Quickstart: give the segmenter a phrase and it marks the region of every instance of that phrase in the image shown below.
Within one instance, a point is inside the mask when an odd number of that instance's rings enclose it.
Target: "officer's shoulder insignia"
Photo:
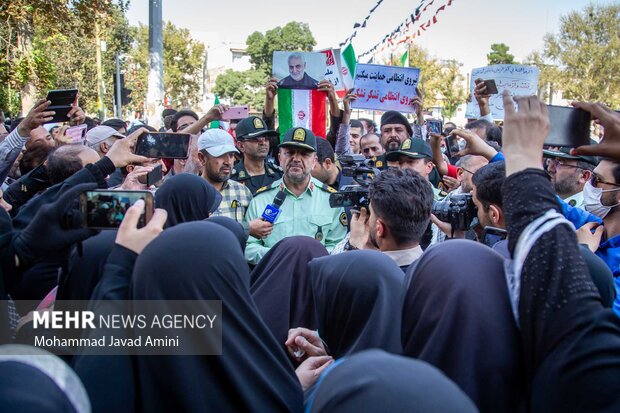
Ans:
[[[408,139],[404,141],[401,149],[404,150],[410,149],[411,147],[411,139]]]
[[[339,217],[339,222],[345,227],[347,226],[348,222],[347,216],[345,212],[342,212]]]
[[[255,128],[264,128],[264,126],[263,122],[260,118],[256,117],[253,122]]]
[[[241,178],[245,178],[246,176],[245,170],[244,172],[243,170],[238,172],[238,177]]]
[[[255,195],[259,195],[257,194],[264,192],[270,188],[267,186],[262,186],[264,187],[260,187],[255,193]]]
[[[383,161],[379,160],[375,162],[376,169],[377,168],[383,168],[384,164],[383,165]]]
[[[304,129],[303,128],[299,128],[295,130],[293,136],[293,140],[297,141],[304,142],[306,137],[306,133]]]
[[[333,193],[337,192],[337,190],[326,184],[322,184],[321,186],[320,184],[320,188],[327,192]]]
[[[577,203],[576,200],[572,199],[574,200],[570,200],[568,203],[571,207],[575,207]]]

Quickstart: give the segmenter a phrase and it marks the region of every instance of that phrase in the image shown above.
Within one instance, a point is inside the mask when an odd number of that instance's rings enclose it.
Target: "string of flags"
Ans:
[[[430,0],[427,4],[423,5],[424,1],[406,19],[389,34],[386,34],[383,39],[370,49],[358,56],[358,59],[370,54],[375,54],[381,52],[387,48],[392,48],[411,41],[415,38],[424,34],[430,27],[438,22],[438,14],[443,11],[455,1],[450,0],[445,4],[441,5],[427,21],[421,20],[422,16],[430,6],[434,4],[436,0]]]
[[[383,1],[384,0],[378,0],[378,1],[374,7],[370,10],[367,16],[366,16],[361,24],[357,22],[355,23],[353,27],[354,31],[351,36],[348,37],[344,42],[340,43],[340,47],[342,47],[346,44],[352,41],[352,39],[356,37],[358,29],[359,28],[365,28],[370,17]]]

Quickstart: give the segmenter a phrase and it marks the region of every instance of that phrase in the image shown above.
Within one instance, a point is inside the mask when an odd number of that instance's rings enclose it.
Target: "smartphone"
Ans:
[[[504,240],[507,236],[507,232],[506,230],[490,226],[485,226],[482,235],[482,243],[492,248],[497,242]]]
[[[54,111],[55,115],[50,120],[44,123],[50,123],[65,122],[69,121],[68,114],[72,108],[72,104],[77,103],[78,89],[68,89],[64,90],[49,90],[46,99],[52,103],[47,109],[47,111]]]
[[[71,138],[73,144],[85,144],[86,142],[87,125],[85,124],[80,125],[68,128],[65,132],[65,135]]]
[[[491,80],[484,80],[484,83],[486,87],[486,94],[490,95],[497,94],[498,94],[498,91],[496,83],[494,79],[489,79]]]
[[[574,148],[580,146],[590,144],[590,135],[591,117],[589,113],[581,109],[569,107],[547,105],[550,123],[549,132],[544,144],[550,146],[554,146]]]
[[[427,120],[427,126],[428,132],[433,134],[440,135],[442,134],[443,130],[443,122],[440,120],[431,119]]]
[[[83,192],[80,197],[80,208],[83,218],[83,226],[92,229],[115,229],[119,227],[128,209],[136,202],[141,199],[145,201],[145,210],[140,217],[138,223],[139,228],[144,227],[150,220],[153,214],[154,204],[152,192],[146,191],[122,191],[96,190]]]
[[[188,156],[191,135],[185,133],[147,132],[138,137],[135,148],[134,153],[138,155],[153,158],[186,159]]]
[[[459,142],[460,137],[452,135],[450,135],[445,138],[445,140],[447,152],[448,157],[451,158],[455,157],[455,154],[459,152],[461,150],[461,146]]]
[[[231,107],[226,111],[222,115],[222,120],[233,120],[244,119],[249,116],[249,111],[248,106],[234,106],[236,107]]]
[[[150,186],[154,185],[163,179],[163,173],[162,164],[158,165],[151,171],[145,175],[138,177],[138,181],[143,184]]]

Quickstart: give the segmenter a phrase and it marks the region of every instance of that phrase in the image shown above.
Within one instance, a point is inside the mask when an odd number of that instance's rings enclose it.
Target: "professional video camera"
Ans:
[[[342,169],[342,175],[352,177],[359,184],[345,186],[343,190],[330,194],[329,202],[331,208],[346,207],[351,207],[358,210],[363,207],[368,208],[369,204],[369,194],[368,187],[374,176],[378,174],[379,170],[375,166],[374,161],[370,159],[366,159],[363,155],[342,155],[339,159]]]
[[[436,201],[433,203],[432,212],[440,221],[451,223],[453,231],[459,230],[464,231],[469,230],[475,218],[477,220],[477,209],[470,194],[459,194],[457,195],[453,195],[447,199],[442,201]]]

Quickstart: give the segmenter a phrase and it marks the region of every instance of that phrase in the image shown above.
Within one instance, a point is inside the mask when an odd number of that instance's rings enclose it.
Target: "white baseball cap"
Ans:
[[[126,137],[113,128],[108,126],[103,125],[93,128],[86,133],[86,140],[88,146],[92,146],[97,144],[113,136],[121,139]]]
[[[233,137],[226,131],[219,129],[209,129],[201,134],[198,140],[197,146],[199,151],[206,150],[212,157],[218,157],[230,152],[239,153],[234,144]]]

